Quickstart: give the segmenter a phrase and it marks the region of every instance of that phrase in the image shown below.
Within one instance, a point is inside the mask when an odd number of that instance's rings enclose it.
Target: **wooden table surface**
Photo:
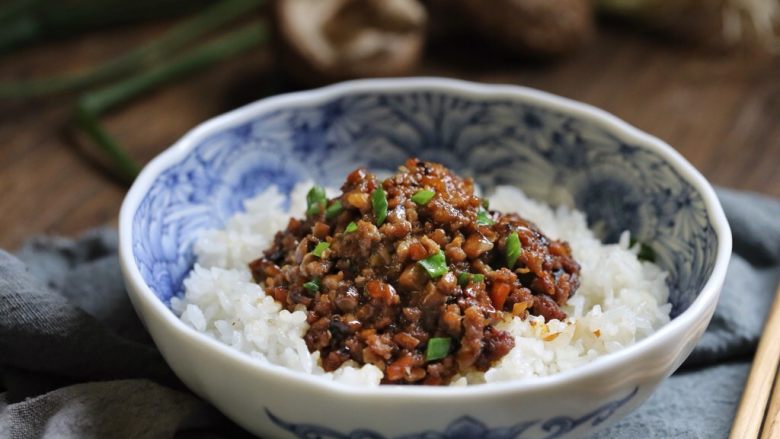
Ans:
[[[673,145],[713,183],[780,197],[780,57],[740,54],[725,56],[688,48],[621,30],[602,28],[592,43],[579,53],[555,63],[526,62],[476,45],[434,44],[418,74],[455,77],[477,81],[526,85],[596,105]],[[0,248],[14,248],[31,235],[43,233],[73,235],[97,225],[115,223],[126,188],[112,180],[85,159],[63,133],[74,96],[63,96],[54,99],[0,103]],[[260,50],[249,56],[234,60],[149,95],[106,117],[107,127],[138,160],[145,162],[201,121],[262,96],[270,67],[271,54]],[[0,58],[0,80],[25,78],[83,69],[159,34],[166,26],[157,24],[102,32],[67,41],[48,43]]]

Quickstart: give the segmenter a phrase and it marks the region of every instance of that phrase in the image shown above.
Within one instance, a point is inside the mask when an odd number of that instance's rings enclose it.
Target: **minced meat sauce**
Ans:
[[[349,174],[339,197],[326,200],[324,190],[315,186],[307,196],[308,210],[306,219],[291,218],[286,230],[277,233],[270,248],[249,266],[256,282],[289,310],[306,308],[310,326],[304,337],[310,352],[320,351],[323,369],[333,371],[349,359],[361,365],[371,363],[384,372],[383,384],[448,384],[456,374],[476,370],[484,371],[514,347],[513,336],[494,327],[508,313],[524,318],[528,314],[561,320],[567,316],[561,308],[579,286],[579,265],[572,258],[568,243],[549,239],[536,226],[516,214],[502,214],[488,209],[488,203],[475,195],[472,179],[461,179],[440,164],[409,159],[398,173],[380,182],[370,173],[360,168]]]

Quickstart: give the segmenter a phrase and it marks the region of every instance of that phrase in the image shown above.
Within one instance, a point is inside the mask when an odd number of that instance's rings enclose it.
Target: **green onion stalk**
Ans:
[[[8,22],[26,14],[38,7],[42,0],[10,0],[1,5],[0,6],[0,23]]]
[[[89,137],[105,151],[119,173],[119,177],[129,183],[136,177],[141,167],[123,151],[116,142],[99,124],[98,117],[105,112],[117,107],[144,93],[254,48],[267,39],[266,26],[262,23],[254,23],[197,47],[169,61],[163,62],[133,77],[84,95],[79,99],[75,113],[76,123]]]
[[[61,38],[76,35],[93,29],[112,27],[125,24],[187,14],[213,1],[210,0],[34,0],[5,0],[0,6],[0,54],[27,44],[49,38]]]
[[[259,9],[262,0],[229,0],[223,2],[219,2],[173,28],[156,40],[141,46],[121,56],[111,60],[89,71],[52,77],[10,82],[0,82],[0,99],[34,97],[82,88],[145,69],[169,58],[175,52],[203,36],[234,20]],[[23,25],[24,21],[18,21],[16,24]]]

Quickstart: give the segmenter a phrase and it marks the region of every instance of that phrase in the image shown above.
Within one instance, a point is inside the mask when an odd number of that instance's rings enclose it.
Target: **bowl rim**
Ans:
[[[636,128],[605,111],[590,105],[524,86],[500,84],[485,84],[453,79],[429,77],[362,79],[343,82],[311,90],[282,94],[262,99],[210,119],[196,126],[145,166],[126,195],[121,207],[119,219],[119,254],[121,267],[128,291],[138,312],[145,319],[156,319],[180,336],[188,338],[206,352],[224,357],[269,378],[292,380],[291,384],[307,384],[313,390],[337,392],[341,395],[389,398],[485,397],[520,392],[540,392],[563,385],[570,385],[627,365],[644,351],[656,349],[680,339],[679,334],[695,324],[717,300],[724,280],[732,248],[732,240],[730,228],[714,190],[700,172],[667,143]],[[247,355],[185,324],[154,294],[141,275],[133,254],[133,220],[138,207],[154,181],[164,171],[179,162],[204,138],[223,129],[240,125],[276,109],[317,105],[339,97],[374,91],[392,93],[433,91],[476,100],[499,99],[529,104],[589,121],[642,148],[656,152],[701,194],[718,241],[715,265],[707,281],[696,298],[687,309],[648,337],[617,351],[600,357],[586,364],[551,375],[518,380],[459,387],[447,386],[405,386],[401,385],[359,386],[337,382],[291,370],[279,365],[261,363]]]

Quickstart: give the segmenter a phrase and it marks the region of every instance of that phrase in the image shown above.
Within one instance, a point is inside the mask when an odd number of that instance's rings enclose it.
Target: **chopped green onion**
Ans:
[[[437,253],[430,256],[417,262],[421,266],[425,269],[429,276],[433,279],[437,279],[448,272],[446,258],[443,251],[439,250]]]
[[[385,220],[387,215],[387,211],[388,205],[385,191],[381,187],[377,187],[371,194],[371,199],[373,210],[375,217],[377,226],[381,226]]]
[[[416,192],[411,198],[412,201],[419,205],[425,205],[437,194],[433,191],[424,189]]]
[[[484,209],[489,209],[490,203],[489,199],[485,198],[484,197],[481,201],[481,204]]]
[[[320,289],[320,283],[319,279],[316,279],[316,278],[311,281],[304,283],[303,286],[306,290],[312,294],[313,294],[317,293]]]
[[[647,244],[641,243],[640,246],[640,250],[638,254],[638,259],[642,261],[655,262],[655,253],[653,249]]]
[[[336,201],[328,207],[325,211],[325,216],[327,220],[333,219],[333,218],[337,216],[343,211],[343,207],[341,202],[340,201]]]
[[[319,242],[311,253],[313,255],[319,258],[325,250],[329,248],[329,243],[325,242]]]
[[[346,227],[344,232],[345,234],[354,232],[356,231],[358,227],[356,223],[354,222],[350,222]]]
[[[507,267],[511,269],[516,264],[517,260],[521,253],[522,249],[519,238],[517,232],[513,232],[508,236],[506,243],[506,257]]]
[[[484,281],[484,274],[473,274],[466,272],[461,272],[458,276],[458,281],[459,285],[463,287],[471,283],[479,283]]]
[[[450,337],[435,337],[430,339],[429,339],[427,347],[425,356],[426,362],[428,362],[444,358],[448,355],[450,349],[451,341]]]
[[[633,238],[630,238],[629,248],[633,248],[638,243],[640,247],[637,257],[640,261],[644,261],[655,262],[655,253],[653,249],[649,245],[639,241]]]
[[[487,211],[483,209],[479,209],[479,210],[477,214],[476,224],[480,226],[487,226],[495,224],[495,221],[492,220],[489,215]]]
[[[324,188],[317,186],[313,186],[309,191],[306,196],[307,204],[307,215],[310,216],[315,215],[321,212],[325,209],[327,200]]]

